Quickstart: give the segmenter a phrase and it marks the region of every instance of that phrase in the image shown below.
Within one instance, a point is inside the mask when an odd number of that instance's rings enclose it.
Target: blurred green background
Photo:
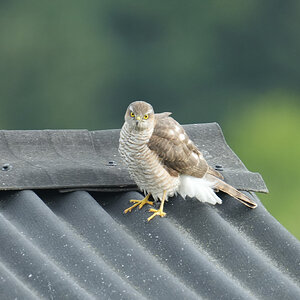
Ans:
[[[259,0],[243,1],[238,0],[222,1],[179,1],[175,0],[155,1],[132,0],[124,1],[69,1],[26,1],[2,0],[0,4],[0,104],[0,125],[2,129],[86,128],[91,129],[120,128],[123,122],[123,113],[131,100],[143,99],[149,101],[157,111],[172,111],[175,118],[181,123],[220,122],[229,144],[250,170],[261,172],[270,190],[270,195],[259,195],[268,209],[291,233],[300,239],[299,197],[300,171],[300,83],[300,1]]]

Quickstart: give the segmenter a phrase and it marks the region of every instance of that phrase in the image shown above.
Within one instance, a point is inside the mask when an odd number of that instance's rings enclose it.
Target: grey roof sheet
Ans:
[[[0,135],[0,165],[3,169],[0,173],[0,190],[35,189],[47,188],[76,189],[81,188],[85,189],[94,188],[101,190],[120,190],[137,188],[131,179],[126,168],[122,163],[118,154],[119,130],[90,131],[84,130],[36,130],[32,131],[8,130],[1,130]],[[242,190],[267,192],[267,189],[261,177],[258,173],[249,172],[225,142],[221,129],[216,123],[187,125],[185,129],[202,151],[205,157],[212,166],[221,165],[223,169],[223,174],[227,182]]]
[[[300,299],[300,243],[268,213],[253,192],[245,192],[259,203],[258,208],[251,210],[228,196],[220,193],[224,204],[213,206],[201,203],[195,199],[184,200],[180,197],[174,197],[165,204],[166,218],[156,218],[149,223],[145,220],[149,215],[146,207],[125,215],[121,212],[129,206],[129,199],[143,199],[141,193],[125,190],[135,187],[128,177],[126,169],[120,164],[116,150],[118,131],[0,131],[0,155],[4,167],[0,178],[5,190],[0,191],[0,299]],[[225,143],[219,127],[215,124],[186,126],[187,131],[200,147],[211,164],[223,166],[226,180],[237,184],[240,189],[267,191],[259,174],[249,172]],[[60,193],[61,189],[83,189],[82,190]],[[111,159],[116,163],[111,166],[106,166]],[[113,192],[121,189],[125,191]]]
[[[13,191],[0,193],[0,291],[1,299],[189,299],[300,299],[300,245],[261,205],[253,211],[228,197],[223,196],[224,205],[211,206],[192,199],[185,201],[178,197],[172,199],[166,204],[167,218],[156,218],[151,223],[146,222],[147,209],[138,210],[127,215],[122,214],[131,198],[142,198],[141,194],[134,192],[108,193],[79,191],[63,194],[56,191]]]

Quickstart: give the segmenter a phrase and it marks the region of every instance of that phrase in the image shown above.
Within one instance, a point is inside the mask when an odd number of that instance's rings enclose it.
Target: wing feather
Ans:
[[[167,169],[172,176],[177,176],[181,174],[189,175],[201,178],[204,176],[208,169],[207,163],[198,149],[190,139],[181,125],[170,116],[170,112],[156,115],[156,122],[153,133],[148,143],[148,147],[157,154],[165,168]]]

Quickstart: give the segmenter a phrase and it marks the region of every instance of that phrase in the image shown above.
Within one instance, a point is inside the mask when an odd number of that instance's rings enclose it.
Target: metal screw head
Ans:
[[[219,171],[223,171],[223,166],[221,165],[215,165],[215,170]]]
[[[10,164],[7,163],[3,164],[1,171],[2,170],[3,171],[7,171],[11,170],[12,166]]]

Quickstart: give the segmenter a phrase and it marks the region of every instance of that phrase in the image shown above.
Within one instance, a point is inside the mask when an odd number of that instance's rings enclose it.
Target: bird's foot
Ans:
[[[139,210],[140,209],[146,204],[154,205],[152,201],[148,201],[148,200],[150,196],[150,194],[149,194],[142,200],[130,200],[131,203],[135,203],[135,204],[128,208],[124,210],[124,213],[131,212],[134,207],[135,209],[135,207],[139,206]]]
[[[150,209],[149,212],[153,212],[153,213],[148,219],[147,218],[148,222],[152,220],[155,216],[165,217],[166,215],[166,213],[164,212],[162,207],[158,208],[160,209]]]

